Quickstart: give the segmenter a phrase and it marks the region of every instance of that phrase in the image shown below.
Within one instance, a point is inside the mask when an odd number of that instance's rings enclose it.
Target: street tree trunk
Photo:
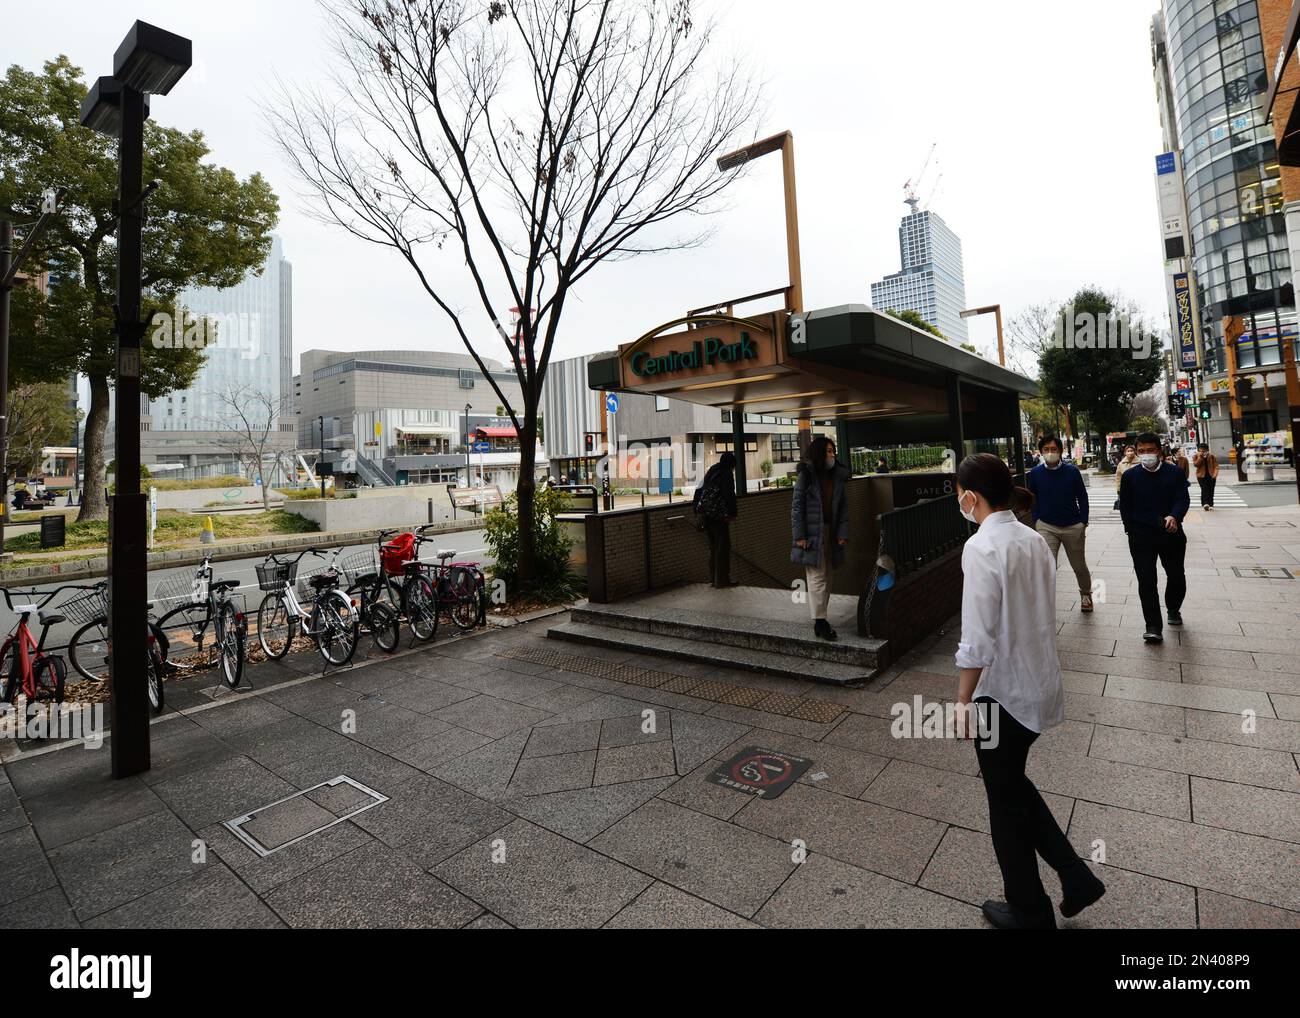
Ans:
[[[517,487],[518,515],[518,558],[517,581],[521,590],[509,593],[514,597],[530,589],[536,578],[536,533],[534,509],[536,485],[535,476],[536,447],[535,438],[535,414],[527,413],[524,425],[519,431],[520,449],[520,469]]]
[[[107,507],[104,489],[105,465],[104,445],[109,416],[111,395],[107,377],[103,375],[90,375],[90,406],[85,421],[84,456],[84,481],[80,508],[77,521],[103,520],[107,518]]]

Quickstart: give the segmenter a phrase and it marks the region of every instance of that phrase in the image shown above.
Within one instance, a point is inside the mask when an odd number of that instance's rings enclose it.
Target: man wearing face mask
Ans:
[[[1093,610],[1092,581],[1086,560],[1085,545],[1089,513],[1088,492],[1079,469],[1075,465],[1061,462],[1062,445],[1058,436],[1048,435],[1040,438],[1039,447],[1044,462],[1027,473],[1026,485],[1034,497],[1032,513],[1035,526],[1046,542],[1055,562],[1059,557],[1059,550],[1063,545],[1078,584],[1081,612],[1088,613]]]
[[[1169,624],[1182,626],[1181,605],[1187,592],[1184,565],[1187,541],[1182,523],[1190,505],[1187,476],[1177,466],[1161,460],[1159,440],[1154,434],[1145,433],[1137,437],[1136,446],[1139,466],[1126,471],[1120,483],[1120,510],[1138,583],[1145,624],[1144,640],[1148,643],[1161,643],[1163,630],[1156,564],[1163,566],[1166,576],[1165,604]]]

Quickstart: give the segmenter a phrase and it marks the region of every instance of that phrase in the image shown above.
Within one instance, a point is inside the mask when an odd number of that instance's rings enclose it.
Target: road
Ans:
[[[263,595],[256,582],[255,566],[264,561],[264,555],[250,558],[213,563],[214,577],[220,580],[235,579],[240,585],[235,592],[244,596],[245,611],[254,617]],[[484,531],[480,529],[439,535],[437,541],[422,548],[422,559],[433,561],[434,551],[442,549],[455,550],[458,559],[476,560],[486,567],[492,562],[485,546]],[[158,597],[160,586],[166,586],[169,581],[180,581],[187,585],[193,577],[197,566],[150,570],[149,577],[150,597]],[[81,625],[70,621],[53,626],[46,640],[46,647],[55,648],[65,646]],[[345,559],[353,553],[373,552],[374,544],[348,546],[340,549],[340,558]],[[55,582],[37,585],[25,589],[45,592],[56,590],[61,584]],[[54,599],[47,611],[55,611],[72,593],[67,592]],[[14,617],[6,611],[0,611],[7,619],[4,624],[6,633],[13,627]],[[312,555],[302,559],[301,567],[304,572],[309,571]],[[15,591],[10,591],[16,605],[25,599]],[[35,636],[39,639],[39,629],[34,618],[30,622]],[[156,607],[161,611],[168,607],[160,600]],[[77,581],[76,585],[88,585],[94,581]],[[322,565],[328,559],[317,559]],[[333,548],[325,553],[332,554]]]

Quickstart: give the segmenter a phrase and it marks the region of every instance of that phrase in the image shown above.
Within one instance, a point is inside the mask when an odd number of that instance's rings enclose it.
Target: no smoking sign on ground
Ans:
[[[717,768],[708,778],[710,782],[767,799],[775,799],[811,766],[812,760],[760,747],[747,747]]]

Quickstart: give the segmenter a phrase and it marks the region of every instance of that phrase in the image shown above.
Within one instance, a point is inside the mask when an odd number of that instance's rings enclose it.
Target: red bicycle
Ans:
[[[17,626],[0,647],[0,698],[6,703],[13,703],[21,690],[28,700],[50,700],[55,703],[63,703],[67,670],[65,660],[57,654],[46,654],[43,648],[50,628],[65,620],[65,616],[55,613],[47,614],[43,609],[53,598],[70,587],[61,587],[49,592],[1,589],[8,608],[19,616]],[[34,613],[43,627],[39,642],[32,636],[28,620]],[[14,603],[14,593],[33,600]]]

